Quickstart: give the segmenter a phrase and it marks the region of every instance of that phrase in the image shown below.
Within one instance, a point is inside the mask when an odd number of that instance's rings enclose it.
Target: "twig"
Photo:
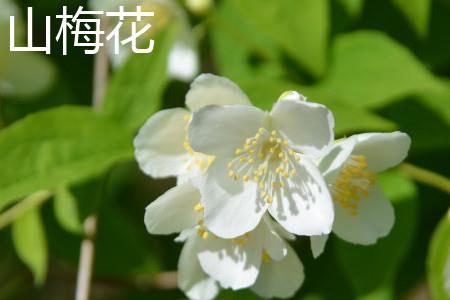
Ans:
[[[85,300],[89,299],[89,295],[91,282],[93,261],[94,260],[95,246],[94,241],[96,233],[97,223],[97,215],[92,215],[85,219],[83,226],[84,230],[84,238],[81,245],[79,266],[77,278],[76,295],[75,300]]]
[[[52,192],[45,190],[39,191],[32,194],[27,197],[10,208],[0,215],[0,230],[7,226],[30,209],[36,207],[40,205],[52,196]]]
[[[95,249],[95,243],[94,243],[97,227],[97,214],[92,214],[86,218],[83,224],[84,236],[81,246],[76,288],[75,295],[75,300],[88,300],[90,295],[92,272]],[[100,111],[102,107],[102,103],[108,72],[108,56],[104,34],[102,40],[104,46],[99,48],[99,52],[95,55],[94,66],[93,98],[92,103],[93,110]],[[107,28],[107,24],[106,19],[102,19],[103,28]]]
[[[407,174],[408,176],[417,181],[423,183],[441,190],[449,194],[450,194],[450,180],[444,176],[428,170],[418,167],[408,163],[404,163],[400,166],[400,170]]]

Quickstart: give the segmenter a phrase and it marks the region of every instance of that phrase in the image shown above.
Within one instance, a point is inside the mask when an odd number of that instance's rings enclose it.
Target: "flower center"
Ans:
[[[187,162],[185,168],[186,166],[187,171],[191,172],[195,169],[202,171],[206,171],[210,165],[211,165],[215,158],[213,156],[209,156],[202,153],[196,152],[192,149],[188,139],[188,131],[189,123],[191,119],[191,115],[187,113],[184,117],[185,126],[184,127],[185,134],[183,144],[183,146],[187,153],[189,154],[190,158]]]
[[[349,211],[351,215],[356,215],[359,204],[362,197],[368,197],[370,187],[375,183],[376,179],[375,173],[368,171],[367,168],[366,158],[361,155],[351,155],[345,163],[332,187],[332,194],[334,201]]]
[[[276,130],[270,132],[261,127],[253,137],[247,138],[242,147],[236,149],[234,158],[228,163],[228,176],[235,180],[241,180],[244,182],[251,180],[257,183],[260,191],[260,197],[268,203],[272,203],[275,196],[276,190],[284,187],[287,179],[297,175],[297,166],[300,159],[300,155],[289,147],[289,142],[280,135]]]

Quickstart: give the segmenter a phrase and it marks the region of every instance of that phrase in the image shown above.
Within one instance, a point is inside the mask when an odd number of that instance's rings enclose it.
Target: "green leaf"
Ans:
[[[328,17],[329,4],[327,0],[267,0],[263,3],[258,0],[234,0],[233,3],[242,15],[256,26],[266,33],[294,59],[302,67],[316,77],[323,75],[326,69],[327,44],[329,29],[329,15]]]
[[[93,111],[89,107],[64,106],[29,115],[6,128],[0,131],[0,164],[2,168],[2,176],[0,176],[0,210],[18,199],[41,189],[50,189],[81,181],[101,173],[118,160],[129,158],[133,156],[132,135],[128,131],[108,118]]]
[[[159,109],[161,104],[163,91],[168,81],[167,67],[168,55],[173,43],[174,33],[175,28],[172,27],[155,37],[155,47],[152,53],[148,54],[132,54],[121,68],[115,72],[107,87],[104,103],[104,111],[125,126],[132,129],[138,128],[150,116]]]
[[[231,1],[222,1],[218,6],[214,15],[211,30],[211,35],[212,49],[219,73],[223,76],[231,78],[236,82],[257,76],[272,77],[279,77],[284,75],[285,71],[279,62],[281,60],[279,50],[274,42],[265,33],[260,31],[255,25],[250,22],[237,11]]]
[[[53,202],[54,213],[56,218],[61,226],[66,230],[72,233],[80,233],[82,230],[82,225],[79,211],[78,207],[77,200],[73,194],[71,193],[69,189],[65,187],[57,188]]]
[[[373,31],[359,31],[338,36],[334,42],[332,55],[333,61],[329,74],[315,89],[334,95],[354,106],[377,108],[404,96],[426,91],[438,91],[443,89],[442,85],[420,62],[409,50],[382,33]]]
[[[431,153],[437,151],[447,151],[450,147],[450,139],[447,138],[450,131],[449,106],[450,108],[450,93],[446,95],[439,93],[430,93],[432,92],[406,98],[391,104],[383,108],[381,112],[384,117],[388,118],[397,124],[400,130],[408,133],[413,141],[410,149],[416,154],[420,152],[425,153]],[[427,121],[418,123],[418,120],[425,120]]]
[[[392,201],[395,211],[396,219],[394,227],[388,236],[379,240],[374,246],[365,246],[353,245],[341,240],[337,240],[337,255],[342,268],[355,292],[360,296],[367,296],[369,300],[372,294],[374,299],[376,294],[380,294],[390,293],[388,287],[392,285],[401,263],[410,247],[413,239],[417,221],[418,208],[417,193],[415,186],[410,180],[400,173],[392,171],[379,177],[381,185],[388,199]]]
[[[450,82],[444,82],[443,84],[447,87],[443,90],[437,93],[425,93],[417,96],[419,100],[426,105],[442,118],[446,123],[450,125]]]
[[[427,274],[431,292],[433,299],[447,300],[450,299],[450,210],[449,210],[437,227],[433,234],[428,254],[427,263]]]
[[[355,17],[359,17],[362,11],[364,3],[365,0],[338,0],[341,4],[347,11],[350,16]]]
[[[393,0],[394,4],[400,9],[418,35],[422,38],[426,36],[428,31],[430,10],[431,2],[430,0]]]
[[[118,206],[117,201],[104,207],[99,216],[98,231],[96,239],[96,251],[95,270],[97,274],[101,274],[106,276],[131,277],[143,276],[150,277],[161,271],[162,257],[160,251],[168,251],[168,246],[162,249],[158,244],[152,243],[152,239],[147,232],[143,223],[142,217],[138,218],[127,213],[125,209]],[[160,236],[153,240],[159,243]]]
[[[270,110],[272,106],[278,98],[284,91],[291,90],[297,90],[306,96],[312,101],[324,104],[332,111],[336,120],[335,125],[336,135],[340,135],[363,131],[390,131],[396,128],[395,124],[374,114],[363,108],[354,107],[339,99],[310,87],[302,86],[287,81],[260,79],[243,82],[242,88],[248,94],[252,102],[257,106],[266,110]]]
[[[48,258],[46,237],[40,214],[38,209],[31,209],[15,221],[12,225],[12,233],[13,243],[19,257],[31,270],[33,273],[36,285],[40,285],[45,281],[47,270]]]

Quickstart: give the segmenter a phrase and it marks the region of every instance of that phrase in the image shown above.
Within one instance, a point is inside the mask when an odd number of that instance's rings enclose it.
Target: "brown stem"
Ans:
[[[97,214],[92,214],[86,218],[83,224],[84,236],[81,246],[76,288],[75,295],[75,300],[88,300],[90,295],[92,272],[95,249],[95,237],[97,229]],[[104,92],[108,74],[108,56],[105,35],[102,35],[102,41],[104,46],[100,48],[94,59],[94,73],[92,106],[94,110],[101,111]],[[102,18],[102,29],[107,28],[106,18]]]

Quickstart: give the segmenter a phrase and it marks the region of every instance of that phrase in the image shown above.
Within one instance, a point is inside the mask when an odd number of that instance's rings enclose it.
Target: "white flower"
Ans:
[[[200,193],[190,180],[171,189],[149,205],[146,209],[145,220],[146,227],[149,232],[155,234],[169,234],[181,231],[178,241],[186,241],[181,253],[178,268],[178,280],[180,288],[192,299],[213,299],[219,291],[219,286],[235,290],[250,287],[258,294],[265,297],[288,297],[293,295],[301,285],[304,278],[303,267],[295,252],[279,235],[269,218],[265,218],[253,231],[242,236],[232,239],[222,239],[213,235],[203,225],[203,208],[199,203]]]
[[[231,104],[248,104],[250,103],[246,95],[233,83],[228,79],[209,74],[202,74],[192,82],[191,87],[186,96],[186,105],[188,109],[181,108],[167,109],[159,112],[150,117],[140,130],[134,141],[135,155],[140,167],[147,174],[155,178],[171,176],[179,176],[183,182],[183,177],[191,177],[207,169],[213,158],[192,150],[187,139],[187,128],[191,115],[191,111],[195,111],[204,106],[214,104],[218,105]]]
[[[333,132],[334,121],[331,113],[325,106],[315,103],[302,101],[298,93],[285,93],[269,113],[249,105],[209,106],[194,112],[189,128],[189,140],[193,150],[217,157],[215,161],[208,169],[204,183],[201,187],[202,203],[205,209],[205,224],[214,234],[223,238],[230,238],[243,235],[257,226],[261,218],[267,210],[287,231],[300,235],[311,235],[326,234],[330,232],[333,220],[333,208],[330,194],[324,179],[312,160],[326,151],[334,139]]]
[[[335,206],[335,220],[333,226],[333,232],[342,239],[356,244],[369,245],[375,243],[377,239],[386,236],[392,228],[395,219],[393,207],[384,195],[381,189],[376,183],[376,173],[383,171],[400,163],[406,158],[410,145],[410,139],[407,134],[400,132],[390,133],[368,133],[355,135],[337,142],[321,160],[319,166],[330,188]],[[322,252],[327,236],[312,237],[312,243],[313,253],[317,256]]]

